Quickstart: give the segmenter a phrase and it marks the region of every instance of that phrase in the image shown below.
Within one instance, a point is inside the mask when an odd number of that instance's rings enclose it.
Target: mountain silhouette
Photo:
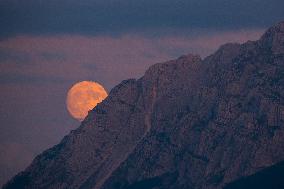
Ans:
[[[263,36],[257,41],[249,41],[243,44],[227,44],[222,46],[213,54],[202,60],[199,56],[190,54],[168,62],[155,64],[148,69],[142,78],[125,80],[112,89],[108,97],[90,112],[78,129],[72,131],[57,145],[37,156],[28,168],[17,175],[6,184],[2,189],[43,189],[47,188],[56,189],[136,189],[140,188],[151,189],[218,189],[233,181],[253,174],[284,160],[284,21],[267,30]]]
[[[247,177],[242,178],[227,185],[224,189],[250,189],[254,188],[259,189],[283,189],[284,187],[284,181],[283,177],[284,173],[284,161],[281,162],[276,164],[270,167],[264,169],[254,174]]]

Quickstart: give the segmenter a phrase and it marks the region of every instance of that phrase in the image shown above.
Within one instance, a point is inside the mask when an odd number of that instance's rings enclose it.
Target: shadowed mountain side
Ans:
[[[224,189],[250,189],[254,188],[261,189],[283,189],[284,187],[284,162],[282,162],[277,164],[270,167],[264,169],[250,176],[243,178],[240,179],[229,184],[224,187]]]
[[[165,187],[162,178],[157,188],[221,188],[224,184],[243,176],[252,174],[261,168],[266,167],[283,160],[284,156],[283,150],[284,144],[283,136],[284,132],[283,128],[284,112],[283,102],[284,92],[284,67],[283,50],[279,53],[284,41],[284,24],[282,23],[268,30],[260,41],[247,43],[242,45],[234,44],[228,44],[221,47],[216,53],[197,64],[196,69],[192,72],[181,67],[181,58],[165,70],[154,74],[160,83],[155,86],[157,95],[152,122],[151,132],[143,138],[129,157],[112,175],[105,183],[104,188],[124,188],[129,185],[133,186],[153,178],[158,178],[162,175],[174,173],[178,174],[176,181]],[[187,65],[195,65],[184,60]],[[189,74],[183,75],[182,70]],[[150,73],[146,72],[145,77]],[[175,73],[178,76],[172,77]],[[173,82],[170,78],[175,78]]]
[[[242,44],[225,44],[217,52],[203,60],[199,56],[189,55],[183,56],[177,59],[151,66],[142,78],[137,80],[133,79],[124,81],[113,89],[105,100],[90,112],[79,128],[73,131],[63,139],[61,143],[36,157],[33,162],[24,172],[20,173],[4,186],[4,189],[20,188],[97,189],[163,188],[172,189],[176,188],[183,189],[197,188],[210,189],[222,188],[225,184],[242,177],[250,175],[264,168],[284,160],[284,21],[268,30],[259,41]]]

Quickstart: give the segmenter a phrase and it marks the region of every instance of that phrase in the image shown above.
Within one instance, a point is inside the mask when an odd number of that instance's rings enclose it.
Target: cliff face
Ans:
[[[222,188],[225,184],[241,177],[252,174],[264,168],[284,160],[284,28],[284,21],[268,30],[259,41],[242,44],[228,44],[223,46],[214,54],[204,59],[194,55],[189,55],[164,63],[157,64],[149,68],[143,77],[138,80],[133,79],[124,81],[113,89],[105,100],[90,112],[79,128],[64,138],[61,143],[39,155],[25,171],[20,173],[4,186],[5,189],[16,188],[92,188],[96,189],[123,188],[187,188]]]

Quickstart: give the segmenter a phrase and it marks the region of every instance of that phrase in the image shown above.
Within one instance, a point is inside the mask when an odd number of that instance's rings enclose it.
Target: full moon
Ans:
[[[68,92],[67,96],[66,105],[67,103],[67,108],[69,112],[72,116],[73,117],[78,120],[81,121],[87,116],[89,110],[93,109],[95,106],[106,98],[108,94],[107,93],[103,86],[96,82],[90,81],[84,81],[74,84]]]

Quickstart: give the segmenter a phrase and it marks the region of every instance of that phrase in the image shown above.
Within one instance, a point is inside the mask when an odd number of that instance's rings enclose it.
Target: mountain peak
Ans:
[[[197,69],[200,65],[197,63],[201,63],[202,61],[201,57],[199,55],[191,54],[186,54],[188,55],[183,55],[178,58],[179,59],[174,60],[166,61],[168,62],[158,63],[153,65],[148,69],[143,77],[146,80],[152,80],[155,78],[161,77],[163,75],[168,76],[177,71],[178,70],[180,70],[192,72],[192,71]]]
[[[270,48],[273,54],[278,55],[283,55],[284,53],[284,21],[283,21],[268,29],[261,38],[260,41],[260,43],[262,46]]]
[[[189,62],[200,62],[202,60],[200,56],[196,54],[194,54],[188,53],[190,54],[183,55],[178,58],[178,60],[187,60]]]

